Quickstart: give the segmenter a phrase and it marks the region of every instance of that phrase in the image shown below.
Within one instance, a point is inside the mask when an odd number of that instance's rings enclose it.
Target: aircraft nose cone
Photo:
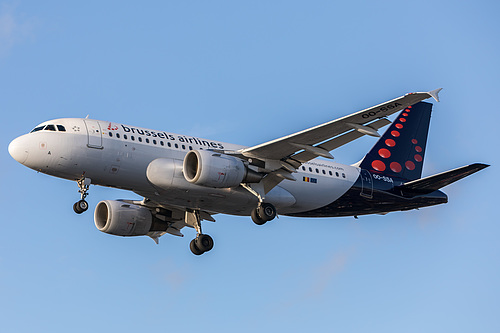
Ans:
[[[14,139],[9,145],[8,150],[10,155],[17,161],[22,164],[25,162],[28,157],[28,145],[26,141],[21,137]]]

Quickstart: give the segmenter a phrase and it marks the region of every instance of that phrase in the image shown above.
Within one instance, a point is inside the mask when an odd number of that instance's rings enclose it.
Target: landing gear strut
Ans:
[[[76,181],[79,188],[79,191],[78,191],[81,195],[81,199],[73,205],[73,210],[74,208],[75,213],[80,214],[84,212],[88,209],[89,205],[88,204],[85,200],[88,194],[89,187],[91,183],[91,179],[89,178],[83,178]]]
[[[242,182],[241,186],[247,190],[255,196],[256,196],[259,202],[257,207],[251,211],[251,217],[254,223],[258,225],[262,225],[269,221],[273,220],[277,214],[276,209],[273,205],[269,203],[265,203],[264,200],[263,188],[259,188],[255,189],[251,186]]]
[[[273,220],[276,216],[276,210],[274,206],[272,204],[268,203],[259,203],[258,207],[251,211],[251,217],[254,223],[258,225],[262,225],[269,221]]]
[[[197,210],[186,210],[185,220],[186,224],[190,225],[190,226],[194,227],[197,232],[197,237],[190,242],[190,248],[193,254],[200,255],[211,250],[214,246],[214,242],[211,236],[202,233],[201,224],[200,212]]]

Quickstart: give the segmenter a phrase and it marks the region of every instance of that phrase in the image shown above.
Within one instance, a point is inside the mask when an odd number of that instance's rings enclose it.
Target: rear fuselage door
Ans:
[[[102,134],[100,126],[98,122],[98,121],[90,119],[84,119],[85,124],[87,129],[88,139],[87,147],[92,148],[101,149],[103,148],[102,143]]]
[[[373,181],[371,173],[367,170],[363,169],[362,168],[360,173],[362,182],[362,187],[360,195],[364,197],[372,199],[373,195]]]

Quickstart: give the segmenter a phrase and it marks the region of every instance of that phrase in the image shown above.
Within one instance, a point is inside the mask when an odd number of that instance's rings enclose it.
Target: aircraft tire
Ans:
[[[196,239],[192,239],[190,243],[190,248],[191,252],[195,255],[200,255],[204,253],[204,252],[199,249],[196,244]]]
[[[260,207],[257,208],[257,213],[261,219],[265,221],[269,221],[273,220],[276,216],[276,210],[274,206],[272,204],[268,203],[262,203]]]
[[[262,220],[259,215],[257,211],[257,207],[256,209],[253,209],[251,213],[251,217],[253,221],[256,225],[263,225],[267,222],[266,220]]]
[[[200,234],[195,240],[195,244],[197,248],[201,251],[206,252],[210,251],[213,248],[214,242],[210,235],[204,234]]]
[[[80,214],[84,212],[88,209],[88,204],[85,200],[81,200],[79,201],[74,203],[73,208],[73,209],[75,213]]]

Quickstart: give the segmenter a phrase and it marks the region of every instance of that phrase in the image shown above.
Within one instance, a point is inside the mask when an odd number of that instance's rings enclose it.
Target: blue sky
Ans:
[[[0,109],[2,113],[1,155],[0,310],[0,332],[176,331],[251,332],[257,331],[324,332],[499,332],[500,283],[497,200],[499,151],[496,145],[499,119],[496,100],[499,92],[499,2],[479,1],[469,4],[452,1],[350,1],[239,1],[132,2],[128,1],[0,1]],[[428,91],[442,86],[441,102],[435,104],[429,135],[424,176],[475,162],[490,163],[492,167],[446,188],[449,204],[403,213],[354,218],[310,219],[282,217],[260,228],[244,217],[217,216],[217,223],[204,223],[204,230],[216,239],[213,251],[197,258],[187,248],[194,231],[188,229],[184,238],[164,236],[156,246],[148,237],[120,238],[101,233],[95,228],[91,211],[78,216],[71,209],[78,196],[76,184],[37,173],[20,165],[8,155],[7,144],[42,121],[59,117],[89,117],[246,145],[255,145],[345,115],[413,91]],[[332,153],[339,163],[358,162],[374,143],[374,138],[364,138]],[[136,198],[134,194],[107,188],[92,187],[88,200],[92,209],[101,199]]]

